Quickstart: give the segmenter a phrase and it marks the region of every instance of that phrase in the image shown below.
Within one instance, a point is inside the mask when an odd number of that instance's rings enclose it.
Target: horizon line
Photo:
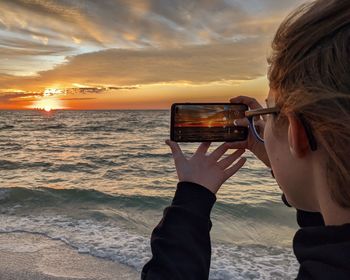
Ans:
[[[171,110],[171,108],[167,109],[157,109],[153,108],[155,109],[52,109],[46,113],[48,113],[54,111],[125,111],[127,110],[142,111],[148,110],[153,111],[155,110],[160,111],[164,111]],[[29,108],[21,109],[1,109],[0,107],[0,111],[44,111],[46,110],[34,109],[27,109]]]

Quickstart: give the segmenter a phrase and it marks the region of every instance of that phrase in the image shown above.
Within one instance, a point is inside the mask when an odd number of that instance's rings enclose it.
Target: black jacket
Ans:
[[[216,200],[216,196],[203,186],[189,182],[179,182],[171,205],[164,210],[163,217],[152,233],[151,240],[152,259],[144,265],[141,275],[141,280],[166,279],[184,279],[188,280],[199,279],[208,279],[210,266],[211,252],[210,230],[212,226],[210,219],[210,212]],[[307,212],[297,209],[297,222],[301,228],[296,233],[293,240],[293,249],[300,266],[298,274],[296,279],[324,279],[341,280],[350,279],[350,223],[339,226],[325,226],[321,213]],[[283,194],[282,199],[286,205],[290,207]]]

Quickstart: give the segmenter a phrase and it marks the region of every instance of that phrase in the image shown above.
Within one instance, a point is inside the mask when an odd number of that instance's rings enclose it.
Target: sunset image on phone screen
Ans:
[[[190,142],[203,141],[233,141],[244,140],[246,137],[246,128],[234,125],[234,119],[243,118],[245,107],[240,105],[228,104],[219,105],[211,104],[185,104],[183,105],[177,105],[175,109],[174,124],[174,135],[175,141],[186,141]]]

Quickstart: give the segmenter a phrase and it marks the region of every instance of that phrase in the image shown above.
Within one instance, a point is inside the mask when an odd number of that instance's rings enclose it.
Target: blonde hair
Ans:
[[[292,112],[302,114],[309,124],[318,144],[326,153],[326,163],[327,177],[332,199],[344,208],[350,208],[350,176],[349,172],[350,162],[350,117],[350,0],[319,0],[301,5],[284,20],[279,27],[272,42],[272,52],[268,60],[269,65],[268,76],[271,88],[276,89],[277,94],[275,102],[281,109],[281,114],[275,119],[276,123],[286,122],[286,113]]]

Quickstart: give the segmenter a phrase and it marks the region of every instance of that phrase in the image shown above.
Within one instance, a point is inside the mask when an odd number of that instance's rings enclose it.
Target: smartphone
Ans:
[[[170,140],[178,142],[229,142],[246,140],[248,135],[248,128],[244,126],[236,126],[233,120],[246,117],[244,113],[248,110],[248,106],[246,104],[238,103],[174,103],[171,107],[171,117]]]

